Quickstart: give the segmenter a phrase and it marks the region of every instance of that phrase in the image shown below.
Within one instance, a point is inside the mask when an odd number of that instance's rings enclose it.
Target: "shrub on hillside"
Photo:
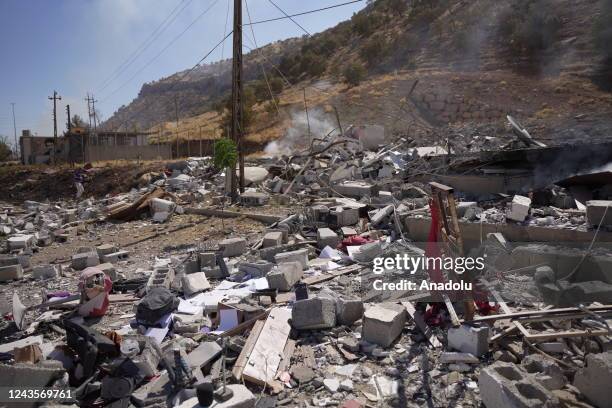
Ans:
[[[351,63],[344,69],[343,73],[344,81],[351,86],[358,86],[365,77],[367,72],[363,65],[359,63]]]
[[[379,34],[373,36],[368,40],[365,43],[360,50],[360,54],[362,59],[366,61],[369,66],[373,65],[383,56],[387,53],[388,49],[387,44],[383,36]]]

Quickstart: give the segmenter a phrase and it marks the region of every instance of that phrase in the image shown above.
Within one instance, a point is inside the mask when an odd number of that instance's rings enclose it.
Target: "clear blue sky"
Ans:
[[[47,99],[56,89],[63,99],[58,104],[58,134],[66,128],[65,104],[70,104],[72,113],[86,118],[86,92],[93,92],[99,101],[97,107],[103,119],[107,118],[119,107],[135,98],[142,84],[191,67],[223,37],[229,0],[129,0],[0,0],[0,133],[13,141],[13,126],[10,102],[15,102],[18,138],[22,129],[30,129],[38,135],[52,135],[52,101]],[[333,26],[365,6],[363,2],[294,18],[312,34]],[[281,39],[303,35],[302,31],[290,21],[286,19],[254,26],[257,42],[259,46]],[[103,83],[151,34],[179,5],[178,11],[183,5],[187,5],[159,36],[122,74],[102,90]],[[340,3],[346,0],[272,0],[288,13],[292,14]],[[248,0],[252,21],[278,17],[283,15],[267,0]],[[151,64],[125,85],[128,80],[139,71],[203,12],[212,5],[211,9]],[[231,56],[231,36],[225,43],[224,58]],[[207,61],[211,62],[222,58],[221,47]],[[244,36],[252,37],[250,28],[244,26]],[[249,21],[243,1],[243,22]],[[228,31],[232,24],[232,13],[230,9],[228,21]],[[251,46],[251,41],[245,38],[244,43]]]

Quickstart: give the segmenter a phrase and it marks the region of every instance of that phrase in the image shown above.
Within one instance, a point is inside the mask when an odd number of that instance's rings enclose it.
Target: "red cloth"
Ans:
[[[349,237],[342,240],[340,246],[341,250],[347,247],[348,246],[358,246],[363,245],[367,243],[374,242],[373,240],[362,237],[357,235],[354,235]]]
[[[425,256],[429,258],[433,258],[442,256],[438,243],[439,238],[438,233],[439,216],[433,200],[430,200],[430,204],[431,222],[427,245],[425,252]],[[427,271],[430,278],[433,282],[440,283],[444,283],[445,281],[444,277],[441,271],[435,267]],[[434,267],[436,263],[434,262]]]

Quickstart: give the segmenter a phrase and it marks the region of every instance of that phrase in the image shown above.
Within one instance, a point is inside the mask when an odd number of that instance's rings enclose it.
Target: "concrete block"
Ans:
[[[93,251],[88,252],[84,252],[78,253],[72,256],[71,267],[76,270],[82,270],[88,267],[99,265],[100,261],[97,252]]]
[[[295,329],[304,330],[332,328],[336,325],[336,306],[334,300],[326,298],[313,297],[308,299],[300,300],[295,302],[292,309],[292,325]]]
[[[304,269],[308,269],[308,255],[309,251],[305,248],[303,248],[298,250],[286,252],[278,253],[274,256],[275,261],[277,264],[296,261],[300,263]]]
[[[120,261],[124,261],[128,259],[129,257],[129,251],[122,250],[122,251],[115,252],[105,255],[101,257],[102,261],[103,262],[116,263]]]
[[[47,264],[45,265],[39,265],[35,266],[32,270],[32,276],[37,279],[52,279],[58,277],[59,273],[57,269],[54,265]]]
[[[147,285],[147,291],[155,287],[164,287],[169,289],[171,286],[175,276],[173,269],[166,267],[157,267],[150,276]]]
[[[561,389],[567,382],[567,381],[560,366],[550,359],[538,354],[531,354],[523,359],[521,362],[521,366],[529,373],[533,374],[535,380],[549,390],[554,390]]]
[[[35,235],[19,235],[8,238],[7,243],[7,247],[9,251],[19,249],[23,249],[31,247],[35,241]]]
[[[259,260],[254,262],[241,262],[238,266],[239,271],[245,274],[249,274],[251,277],[255,278],[264,277],[273,269],[274,265],[273,263],[263,260]]]
[[[319,228],[317,231],[317,242],[318,248],[322,249],[328,246],[333,247],[331,248],[336,248],[340,242],[340,238],[334,231],[329,228]]]
[[[199,254],[199,264],[200,268],[211,267],[215,267],[216,265],[216,254],[213,252],[204,252]]]
[[[593,226],[598,226],[601,221],[601,225],[612,226],[612,200],[592,200],[586,202],[586,214],[588,223]]]
[[[0,267],[0,282],[3,282],[13,280],[23,279],[23,267],[19,264],[15,265],[9,265]]]
[[[278,264],[277,268],[268,273],[266,277],[270,288],[285,292],[290,291],[293,286],[300,280],[303,275],[303,269],[301,263],[296,261],[291,262],[286,262]]]
[[[62,377],[65,371],[59,361],[52,360],[42,365],[37,365],[25,363],[20,363],[12,365],[0,364],[0,377],[2,380],[3,387],[11,388],[22,387],[44,387],[49,385],[56,380]]]
[[[0,255],[0,267],[15,265],[19,265],[20,264],[20,260],[17,256],[9,255]]]
[[[489,330],[488,326],[476,327],[469,326],[464,324],[458,327],[453,327],[448,330],[447,335],[448,347],[451,349],[472,354],[478,357],[488,352],[488,344]]]
[[[357,224],[359,221],[359,211],[357,208],[345,207],[337,207],[329,211],[328,221],[330,225],[337,227],[349,226]]]
[[[506,215],[507,219],[519,222],[523,222],[528,215],[531,204],[531,199],[523,196],[515,195],[512,201],[509,205],[508,210]]]
[[[220,267],[216,266],[214,267],[205,267],[201,268],[201,272],[205,274],[207,278],[214,279],[220,279],[225,277],[225,275],[221,269]]]
[[[575,375],[573,385],[579,389],[586,397],[589,401],[598,407],[609,407],[612,400],[612,350],[605,353],[595,354],[590,354],[586,356],[586,366],[578,371]]]
[[[98,255],[100,258],[104,256],[118,251],[118,247],[116,245],[112,244],[104,244],[96,247],[96,251]]]
[[[339,298],[336,304],[336,308],[337,322],[340,325],[344,325],[348,326],[352,324],[363,317],[364,309],[363,302],[358,299],[349,299]]]
[[[377,344],[383,347],[387,347],[391,345],[396,338],[401,334],[407,318],[405,308],[397,304],[380,304],[369,308],[365,312],[363,318],[362,339],[370,343]]]
[[[204,272],[196,272],[198,273],[187,274],[182,277],[182,289],[186,296],[190,296],[197,293],[210,289],[211,287]]]
[[[543,407],[559,407],[560,403],[551,391],[548,390],[537,382],[526,372],[514,364],[501,362],[499,361],[489,366],[481,369],[478,379],[478,384],[482,401],[487,408],[520,408]]]
[[[242,238],[229,238],[219,242],[219,246],[223,251],[223,257],[230,257],[239,256],[245,253],[247,249],[247,243],[246,239]]]
[[[282,244],[283,242],[283,233],[279,231],[274,231],[276,232],[269,232],[264,235],[262,247],[265,248],[278,246]]]
[[[289,234],[289,226],[285,224],[281,224],[276,228],[266,228],[266,233],[271,232],[281,232],[282,234],[282,240],[280,244],[279,245],[285,244],[288,242]]]
[[[107,275],[113,282],[117,280],[118,278],[117,271],[112,263],[104,263],[97,265],[98,270],[99,269]]]
[[[387,206],[382,208],[375,211],[370,217],[371,221],[371,225],[375,227],[382,223],[383,221],[392,215],[394,210],[394,206],[393,205],[389,205]]]
[[[363,244],[359,247],[359,251],[353,255],[354,259],[360,262],[371,262],[375,258],[383,254],[382,245],[379,241]]]
[[[341,195],[353,198],[359,199],[363,197],[371,197],[378,196],[379,187],[373,184],[363,181],[346,181],[334,186],[334,189]]]
[[[267,194],[259,192],[245,192],[240,195],[239,200],[240,204],[244,206],[263,206],[269,202],[269,197]]]
[[[153,198],[150,202],[149,206],[152,214],[161,213],[171,213],[174,209],[176,205],[175,203],[171,201],[158,198]]]

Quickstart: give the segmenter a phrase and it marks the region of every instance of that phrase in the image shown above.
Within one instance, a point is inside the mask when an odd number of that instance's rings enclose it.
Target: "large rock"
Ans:
[[[244,173],[245,185],[256,183],[260,183],[266,179],[269,173],[265,168],[259,167],[244,167]]]
[[[369,308],[365,312],[363,318],[362,338],[370,343],[377,344],[384,347],[390,346],[393,342],[401,333],[407,318],[406,310],[403,306],[396,304],[381,304]]]

